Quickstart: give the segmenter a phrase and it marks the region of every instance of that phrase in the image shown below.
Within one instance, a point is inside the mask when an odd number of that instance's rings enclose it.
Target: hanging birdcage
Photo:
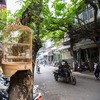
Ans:
[[[7,26],[3,29],[2,33],[3,37],[2,44],[2,51],[3,55],[2,62],[2,67],[5,77],[10,77],[14,74],[19,70],[32,70],[32,32],[30,28],[26,26],[24,26],[20,23],[18,19],[17,19],[15,23],[15,24]]]

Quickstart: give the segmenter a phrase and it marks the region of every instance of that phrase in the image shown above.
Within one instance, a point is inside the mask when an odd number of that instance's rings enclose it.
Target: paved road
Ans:
[[[60,81],[58,82],[55,81],[53,75],[52,70],[53,72],[54,68],[45,66],[46,67],[41,66],[41,73],[39,74],[38,75],[35,71],[35,84],[38,84],[40,87],[40,89],[43,95],[43,100],[100,100],[100,81],[98,81],[94,79],[94,80],[78,77],[76,77],[77,81],[77,82],[76,86],[74,86],[70,84],[65,83]]]

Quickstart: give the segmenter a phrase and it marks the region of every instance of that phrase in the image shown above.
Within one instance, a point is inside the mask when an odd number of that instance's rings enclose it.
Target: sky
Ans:
[[[15,2],[19,0],[7,0],[7,9],[11,11],[13,13],[17,12],[15,11],[21,8],[21,7],[22,6]]]
[[[21,5],[17,4],[19,3],[15,3],[19,0],[7,0],[7,9],[11,11],[13,13],[15,13],[17,9],[18,11],[21,7]],[[70,0],[66,0],[66,2],[70,3]],[[50,9],[51,7],[51,2],[49,2],[49,3]],[[54,0],[49,0],[52,1]],[[53,9],[51,9],[51,10],[52,10]]]

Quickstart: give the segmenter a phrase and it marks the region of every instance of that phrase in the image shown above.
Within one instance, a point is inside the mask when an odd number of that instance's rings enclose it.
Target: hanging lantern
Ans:
[[[18,19],[17,18],[15,24],[7,26],[3,29],[2,33],[3,37],[2,44],[2,52],[3,56],[2,61],[2,67],[5,77],[10,77],[14,74],[19,70],[32,70],[32,32],[30,28],[26,26],[24,26],[20,23]]]

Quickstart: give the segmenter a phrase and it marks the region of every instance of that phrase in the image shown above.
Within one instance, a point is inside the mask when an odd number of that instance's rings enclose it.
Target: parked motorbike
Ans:
[[[1,73],[0,80],[0,100],[8,100],[8,91],[10,80],[9,78],[4,78],[2,74]],[[38,85],[34,85],[33,90],[33,99],[31,100],[43,100],[42,93],[38,90],[39,86]]]
[[[0,76],[0,100],[8,100],[8,90],[10,79],[6,78],[5,79],[2,73]]]
[[[59,74],[58,69],[55,69],[53,72],[55,80],[58,81],[60,80],[58,79],[62,79],[68,83],[71,83],[72,85],[76,85],[76,79],[72,74],[72,70],[71,70],[66,71],[66,69],[64,73],[65,73],[64,77],[63,77]],[[71,76],[68,75],[69,73],[70,75]]]
[[[33,100],[43,100],[43,98],[41,92],[38,90],[39,86],[38,85],[34,85],[33,92]]]
[[[8,94],[6,90],[2,90],[1,92],[0,90],[0,100],[8,100]]]

